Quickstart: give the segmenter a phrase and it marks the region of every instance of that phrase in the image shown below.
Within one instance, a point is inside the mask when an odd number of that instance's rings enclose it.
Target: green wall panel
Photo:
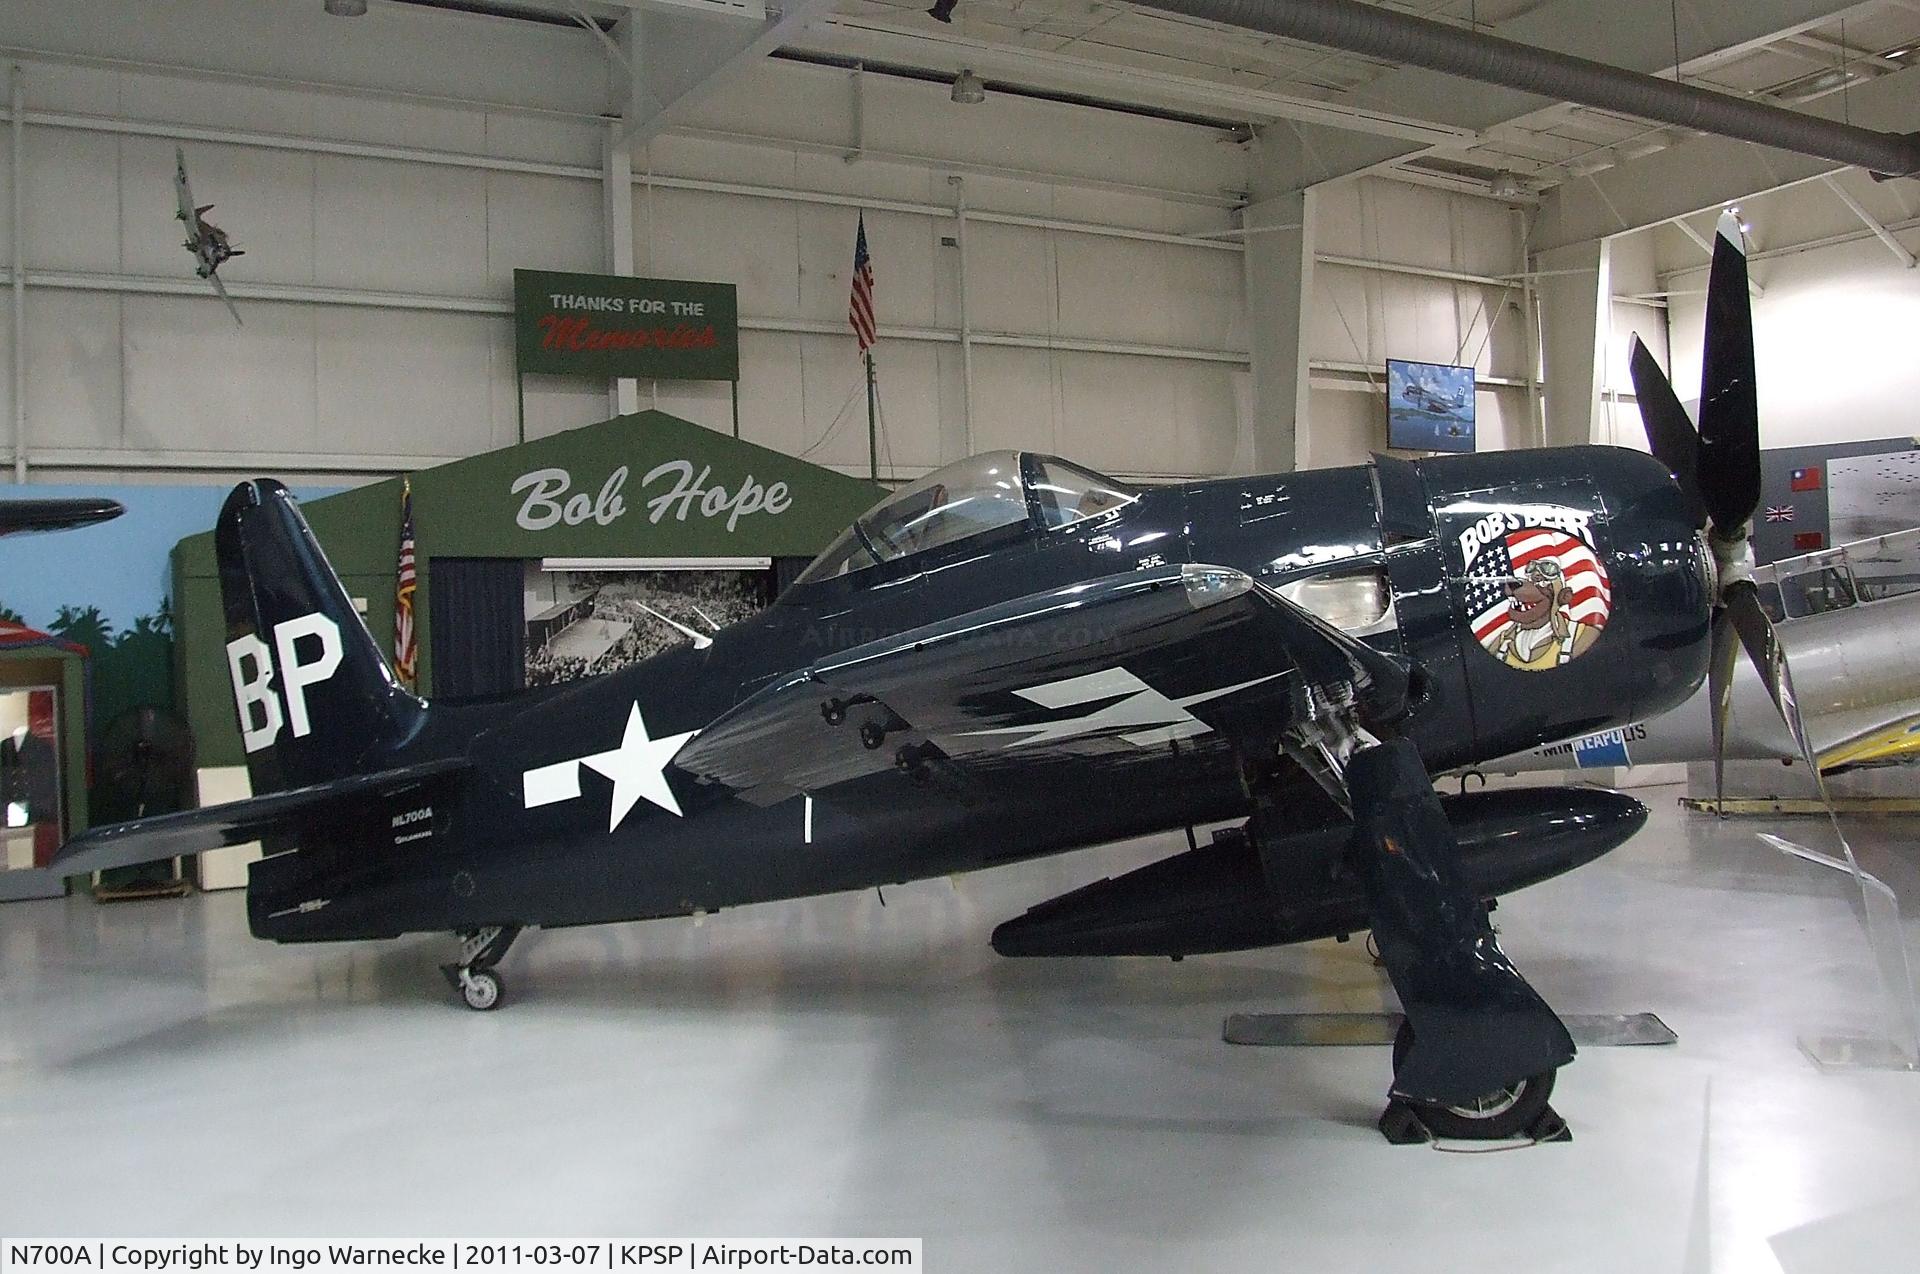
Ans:
[[[879,487],[651,410],[411,474],[419,580],[416,606],[423,691],[432,689],[429,591],[433,557],[546,558],[812,556],[883,494]],[[226,672],[224,621],[210,531],[182,540],[173,552],[176,684],[204,766],[244,763]],[[367,625],[382,645],[391,645],[401,484],[396,478],[315,501],[302,509],[349,594],[367,601]]]

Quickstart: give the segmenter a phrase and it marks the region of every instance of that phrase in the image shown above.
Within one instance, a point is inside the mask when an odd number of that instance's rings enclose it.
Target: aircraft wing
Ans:
[[[735,789],[810,792],[886,770],[976,778],[1053,753],[1154,748],[1215,733],[1247,755],[1272,756],[1281,736],[1314,707],[1351,702],[1362,720],[1387,721],[1405,709],[1409,676],[1404,663],[1348,637],[1235,569],[1179,564],[1075,585],[970,612],[828,657],[748,698],[696,735],[673,759],[679,769]]]
[[[241,318],[223,283],[216,273],[209,272],[207,279],[234,319],[237,325],[243,325]]]
[[[1842,715],[1808,724],[1819,746],[1818,758],[1823,771],[1833,771],[1850,767],[1912,761],[1920,752],[1920,710],[1910,700],[1904,703],[1858,713]]]
[[[243,844],[279,832],[295,831],[312,820],[352,814],[371,801],[398,794],[468,768],[465,758],[452,758],[253,797],[245,800],[92,828],[70,840],[53,856],[50,869],[64,876],[74,876]]]

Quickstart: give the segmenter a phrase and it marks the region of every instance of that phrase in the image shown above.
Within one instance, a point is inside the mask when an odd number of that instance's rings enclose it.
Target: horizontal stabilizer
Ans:
[[[74,876],[229,847],[295,828],[315,818],[348,814],[368,802],[462,770],[470,764],[463,758],[449,758],[267,794],[239,801],[93,828],[70,840],[55,855],[49,867],[61,876]]]

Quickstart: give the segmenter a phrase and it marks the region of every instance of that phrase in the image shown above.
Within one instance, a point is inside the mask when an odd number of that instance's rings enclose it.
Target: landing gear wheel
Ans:
[[[1502,1140],[1526,1134],[1548,1107],[1557,1072],[1549,1070],[1460,1105],[1427,1104],[1396,1097],[1410,1106],[1424,1125],[1437,1137],[1471,1140]],[[1411,1022],[1403,1020],[1394,1040],[1392,1058],[1396,1076],[1415,1039]]]
[[[498,1007],[504,994],[504,985],[498,974],[491,970],[466,971],[462,979],[460,989],[463,1000],[467,1007],[476,1011],[488,1011]]]

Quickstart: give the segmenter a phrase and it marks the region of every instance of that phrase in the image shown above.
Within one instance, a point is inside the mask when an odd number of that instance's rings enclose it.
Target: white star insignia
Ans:
[[[642,798],[680,817],[685,817],[664,773],[672,758],[697,730],[657,739],[649,735],[637,700],[631,710],[620,745],[613,749],[534,768],[522,772],[523,801],[528,810],[580,798],[579,770],[583,765],[609,778],[614,784],[608,831],[614,831]]]
[[[610,813],[609,832],[615,830],[638,802],[643,799],[678,816],[685,817],[663,771],[671,759],[698,731],[691,731],[658,739],[650,738],[637,701],[632,707],[621,743],[617,748],[581,758],[579,763],[611,779],[614,785]]]

